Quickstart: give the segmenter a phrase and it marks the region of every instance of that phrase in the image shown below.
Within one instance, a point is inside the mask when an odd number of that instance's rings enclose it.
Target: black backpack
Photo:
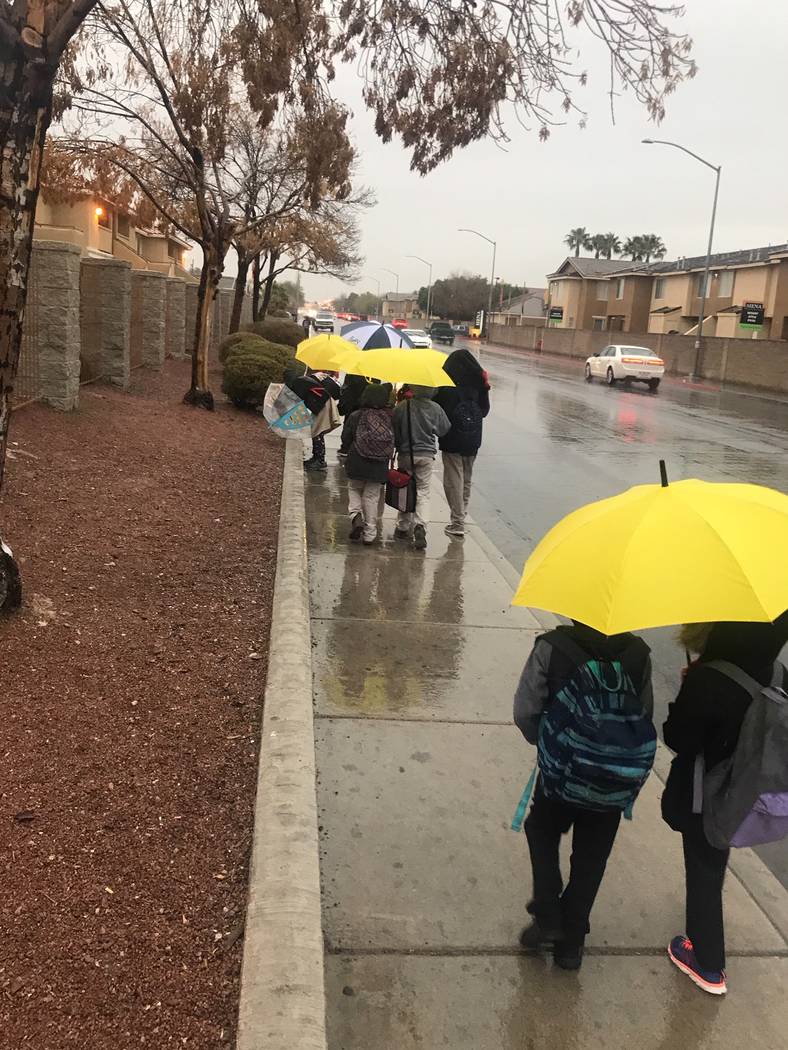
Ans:
[[[462,455],[473,455],[478,451],[481,441],[483,415],[476,392],[469,388],[462,388],[461,397],[452,411],[450,419],[452,430],[453,443],[457,448],[457,452]]]

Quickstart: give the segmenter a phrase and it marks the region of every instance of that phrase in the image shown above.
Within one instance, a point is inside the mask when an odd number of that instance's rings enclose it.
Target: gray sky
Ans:
[[[561,241],[570,227],[586,226],[591,233],[613,231],[622,236],[652,232],[664,238],[669,258],[705,252],[713,189],[714,173],[677,150],[640,144],[644,136],[676,140],[723,168],[714,248],[721,251],[788,241],[788,63],[785,59],[788,30],[787,0],[686,0],[685,30],[694,40],[699,73],[668,100],[667,118],[659,128],[650,123],[644,110],[627,94],[617,99],[616,124],[612,126],[608,107],[605,52],[594,45],[578,61],[589,73],[589,83],[575,98],[589,113],[588,128],[580,130],[575,121],[554,130],[547,144],[512,121],[506,152],[487,141],[465,149],[426,178],[409,172],[409,156],[397,140],[385,146],[374,135],[371,117],[360,102],[358,82],[353,71],[344,69],[337,81],[337,95],[354,108],[353,135],[361,156],[360,180],[375,189],[379,204],[363,218],[363,272],[381,280],[381,291],[394,290],[394,278],[380,269],[385,266],[400,273],[400,291],[408,291],[426,282],[426,266],[404,257],[413,253],[432,261],[434,280],[457,269],[490,274],[491,249],[483,240],[456,232],[458,226],[472,226],[498,242],[496,277],[537,287],[568,253]],[[304,276],[306,297],[332,297],[351,289],[332,278]],[[374,282],[362,279],[353,290],[375,290]]]

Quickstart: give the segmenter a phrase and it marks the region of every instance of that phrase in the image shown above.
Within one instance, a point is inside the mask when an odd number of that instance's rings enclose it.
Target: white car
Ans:
[[[316,332],[325,332],[334,333],[334,329],[335,319],[332,313],[325,311],[318,311],[316,314],[312,323]]]
[[[412,344],[413,348],[422,349],[427,349],[431,348],[431,341],[427,332],[423,330],[411,329],[404,329],[403,334],[407,336]]]
[[[634,381],[646,383],[652,391],[656,391],[665,372],[664,362],[653,350],[644,347],[625,345],[609,345],[587,359],[585,366],[585,380],[590,383],[594,377],[603,378],[610,387],[619,381]]]

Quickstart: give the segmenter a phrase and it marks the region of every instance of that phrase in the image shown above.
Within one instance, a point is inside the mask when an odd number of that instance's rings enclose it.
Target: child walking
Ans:
[[[533,897],[527,909],[534,922],[521,933],[520,944],[529,950],[552,944],[555,965],[567,970],[580,969],[591,913],[623,813],[631,807],[653,764],[656,747],[649,648],[641,639],[629,633],[608,637],[576,621],[569,627],[561,627],[538,638],[524,668],[514,701],[514,721],[529,743],[538,745],[538,775],[533,802],[525,827],[533,872]],[[560,840],[571,830],[573,835],[570,875],[564,886],[559,861]]]
[[[704,630],[690,624],[680,635],[685,648],[699,651],[699,658],[689,665],[676,700],[671,703],[664,727],[664,742],[676,753],[662,799],[663,820],[682,836],[686,880],[686,933],[672,939],[668,952],[671,961],[701,989],[715,995],[725,994],[727,987],[722,891],[730,850],[711,845],[704,830],[703,799],[695,797],[697,759],[702,758],[701,770],[707,773],[736,753],[746,713],[762,688],[774,684],[784,689],[788,683],[788,673],[777,661],[781,649],[788,639],[788,610],[773,623],[717,623]],[[788,754],[783,757],[784,781],[788,784]],[[753,768],[753,784],[759,771]]]
[[[400,512],[395,534],[401,537],[413,536],[415,549],[425,549],[427,545],[426,529],[429,521],[431,481],[437,449],[437,440],[450,430],[451,424],[443,409],[432,400],[435,393],[435,388],[407,385],[401,392],[401,399],[394,411],[394,430],[399,469],[413,475],[416,481],[417,497],[415,512]]]
[[[363,539],[365,545],[372,545],[377,537],[377,525],[382,491],[394,449],[394,435],[392,411],[388,406],[392,391],[391,384],[368,384],[362,393],[360,407],[346,417],[342,435],[342,444],[348,451],[345,466],[349,492],[349,512],[351,524],[350,539],[355,542]]]

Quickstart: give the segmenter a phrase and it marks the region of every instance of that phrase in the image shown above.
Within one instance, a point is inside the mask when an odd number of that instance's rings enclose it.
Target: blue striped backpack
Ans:
[[[619,658],[608,660],[590,655],[562,631],[552,631],[545,639],[572,661],[576,668],[547,709],[540,723],[537,758],[545,795],[597,811],[620,810],[630,817],[632,807],[652,768],[656,751],[656,732],[651,717],[643,712],[640,685],[635,686],[625,666],[632,665],[625,650]],[[633,638],[633,646],[645,646],[642,640]]]

